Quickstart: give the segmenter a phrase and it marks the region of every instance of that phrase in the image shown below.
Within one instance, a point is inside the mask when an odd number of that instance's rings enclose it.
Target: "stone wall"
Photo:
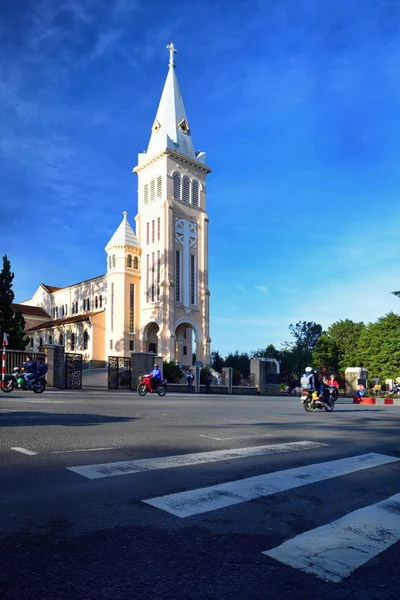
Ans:
[[[147,353],[131,352],[131,388],[136,389],[143,375],[148,373],[153,370],[154,364],[157,364],[162,372],[163,361],[161,357],[155,357],[154,353]]]
[[[47,381],[47,385],[50,387],[55,387],[62,390],[65,386],[65,355],[64,346],[54,345],[49,345],[41,348],[41,350],[46,354],[46,362],[48,366]]]

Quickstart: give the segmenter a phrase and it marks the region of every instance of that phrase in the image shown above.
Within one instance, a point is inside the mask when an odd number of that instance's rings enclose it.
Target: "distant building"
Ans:
[[[32,350],[37,350],[42,344],[62,344],[68,352],[82,353],[85,360],[107,360],[108,356],[129,356],[130,351],[149,351],[183,364],[191,364],[193,350],[198,360],[208,363],[210,355],[208,265],[208,218],[206,212],[206,176],[211,170],[205,165],[205,152],[195,152],[190,129],[175,72],[174,55],[176,51],[172,43],[168,47],[170,54],[169,69],[154,123],[147,151],[139,155],[138,165],[132,170],[138,175],[138,209],[135,234],[124,211],[122,221],[105,248],[107,255],[107,272],[103,275],[62,288],[41,284],[31,299],[16,305],[25,317]],[[192,348],[192,330],[197,347]]]

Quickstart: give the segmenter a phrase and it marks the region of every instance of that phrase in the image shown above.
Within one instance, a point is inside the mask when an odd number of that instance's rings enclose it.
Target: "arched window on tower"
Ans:
[[[176,200],[181,198],[181,178],[179,173],[174,171],[173,176],[173,196]]]
[[[143,196],[144,200],[144,204],[147,205],[148,203],[148,194],[149,196],[148,184],[145,184],[144,187],[144,194]]]
[[[190,202],[190,181],[189,177],[185,176],[183,178],[183,198],[182,198],[184,202]]]
[[[132,256],[129,254],[127,257],[127,266],[128,268],[132,268]]]
[[[192,204],[196,206],[200,205],[199,204],[199,184],[197,180],[193,180],[192,183]]]
[[[116,263],[115,254],[114,256],[113,254],[112,259],[112,265],[114,269],[116,265]]]
[[[99,307],[102,308],[103,298],[102,300],[102,295],[100,295],[99,298]]]
[[[137,270],[139,267],[139,261],[137,256],[135,256],[133,262],[133,268]]]
[[[98,309],[98,296],[95,296],[95,309]]]
[[[112,258],[113,257],[109,256],[108,263],[109,269],[113,268],[112,267]]]

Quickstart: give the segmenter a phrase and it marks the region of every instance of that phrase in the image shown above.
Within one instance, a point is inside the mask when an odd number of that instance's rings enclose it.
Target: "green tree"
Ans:
[[[322,333],[322,326],[314,322],[300,321],[294,325],[290,323],[289,330],[295,341],[283,343],[284,349],[289,350],[293,355],[293,377],[297,380],[300,378],[306,366],[312,362],[312,355],[315,348]]]
[[[181,379],[183,377],[183,373],[180,367],[175,363],[173,361],[169,362],[163,361],[163,375],[166,380],[167,378],[167,383],[178,383]]]
[[[269,344],[265,349],[260,349],[251,353],[251,358],[274,358],[279,360],[281,351],[277,350],[273,344]]]
[[[230,353],[225,359],[224,366],[233,368],[240,372],[243,378],[248,378],[250,374],[250,358],[248,354],[243,352],[241,354],[237,349],[234,354]]]
[[[312,362],[313,366],[322,370],[323,371],[329,371],[335,374],[339,369],[339,350],[337,344],[328,333],[322,333],[312,354]]]
[[[327,333],[336,345],[338,352],[338,372],[344,373],[346,367],[357,366],[358,358],[358,347],[361,333],[365,328],[365,324],[362,322],[355,322],[346,318],[345,320],[340,320],[334,323],[328,328]]]
[[[24,350],[28,342],[24,337],[25,321],[21,312],[19,311],[14,312],[12,305],[15,296],[12,287],[12,283],[15,275],[11,271],[11,264],[7,257],[3,255],[3,267],[0,273],[0,325],[1,343],[2,341],[4,332],[8,334],[9,347],[13,349]]]
[[[217,350],[210,353],[211,354],[210,359],[210,363],[212,368],[219,373],[223,372],[222,371],[222,367],[224,366],[224,360]]]
[[[400,317],[394,313],[390,312],[376,322],[368,324],[362,331],[359,339],[358,352],[359,366],[364,366],[369,370],[368,379],[379,377],[383,380],[387,378],[395,378],[400,376]]]

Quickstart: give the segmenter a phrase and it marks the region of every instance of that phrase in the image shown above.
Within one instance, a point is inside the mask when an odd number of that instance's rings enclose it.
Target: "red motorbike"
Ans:
[[[148,393],[153,393],[157,392],[159,396],[165,396],[167,389],[167,380],[165,379],[160,380],[160,383],[156,386],[155,391],[151,385],[151,374],[144,375],[144,376],[137,389],[139,395],[144,396]]]

